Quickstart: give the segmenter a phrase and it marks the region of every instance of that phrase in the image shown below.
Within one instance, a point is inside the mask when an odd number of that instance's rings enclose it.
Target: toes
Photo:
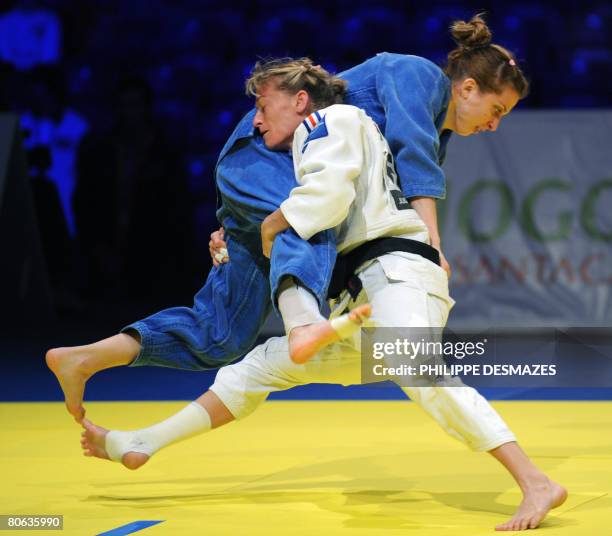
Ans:
[[[364,322],[368,318],[370,317],[371,313],[371,304],[366,304],[361,306],[360,306],[355,309],[351,312],[350,318],[354,321],[360,324]]]
[[[365,317],[362,313],[358,312],[352,312],[349,317],[351,321],[357,324],[362,324],[367,317]]]
[[[514,518],[511,518],[510,520],[495,527],[495,530],[500,531],[511,531],[518,530],[518,520]]]
[[[77,406],[74,401],[66,400],[65,403],[67,410],[72,416],[76,418],[81,417],[83,416],[85,412],[83,407],[80,402]]]
[[[530,519],[528,524],[528,528],[533,529],[537,528],[542,520],[543,518],[538,517],[540,516],[535,516]]]
[[[82,422],[85,416],[85,412],[84,408],[80,407],[74,412],[71,412],[75,420],[78,424],[82,424]]]
[[[80,423],[85,430],[85,433],[93,433],[94,431],[94,427],[93,423],[86,418],[83,418],[81,422]]]
[[[509,522],[506,522],[495,527],[495,530],[500,531],[505,531],[509,530]]]

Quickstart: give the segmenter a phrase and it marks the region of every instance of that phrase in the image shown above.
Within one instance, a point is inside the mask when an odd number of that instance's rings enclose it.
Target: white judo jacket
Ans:
[[[399,189],[392,155],[389,147],[374,121],[361,109],[348,105],[334,105],[309,115],[295,131],[292,149],[295,174],[298,184],[280,207],[284,216],[301,238],[307,240],[320,231],[335,227],[338,253],[345,253],[365,242],[380,237],[400,236],[429,243],[429,236],[425,224]]]

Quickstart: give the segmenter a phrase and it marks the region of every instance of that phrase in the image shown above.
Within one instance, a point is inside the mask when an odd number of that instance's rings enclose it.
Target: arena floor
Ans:
[[[1,403],[0,412],[3,440],[0,444],[1,508],[3,514],[63,514],[65,535],[123,534],[162,535],[380,535],[494,535],[493,527],[510,517],[521,498],[512,480],[489,455],[469,452],[461,444],[447,437],[415,404],[401,401],[371,401],[291,402],[272,401],[246,420],[167,448],[134,473],[115,463],[82,457],[79,444],[80,430],[58,403]],[[493,403],[539,466],[570,490],[569,499],[541,525],[545,535],[610,535],[612,514],[612,402],[534,402],[512,401]],[[183,402],[100,402],[87,404],[89,418],[100,425],[122,429],[146,426],[182,408]],[[142,521],[162,521],[146,528]],[[41,532],[21,531],[17,534],[37,534]]]

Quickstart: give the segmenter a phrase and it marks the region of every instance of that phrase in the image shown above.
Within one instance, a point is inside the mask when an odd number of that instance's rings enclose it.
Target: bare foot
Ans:
[[[95,457],[103,459],[110,459],[106,447],[106,436],[110,431],[94,424],[87,419],[83,419],[82,424],[84,431],[82,432],[81,445],[85,456],[90,457]],[[127,452],[121,457],[121,462],[126,468],[134,470],[139,468],[147,462],[150,457],[146,454],[134,452]]]
[[[564,503],[567,497],[567,490],[558,484],[548,479],[543,483],[538,485],[524,491],[524,497],[517,511],[509,521],[495,527],[496,531],[516,531],[536,528],[542,521],[551,509],[555,508]]]
[[[81,435],[81,446],[84,452],[84,455],[90,457],[95,457],[103,459],[110,459],[105,448],[106,435],[108,434],[109,430],[93,424],[92,422],[87,419],[83,419],[81,423],[84,429]]]
[[[85,371],[82,365],[83,361],[79,352],[72,348],[56,348],[48,351],[46,355],[46,363],[51,370],[56,376],[64,393],[65,403],[69,413],[80,423],[84,417],[85,411],[82,405],[85,385],[91,374]]]
[[[347,314],[340,317],[331,322],[329,320],[295,328],[289,333],[289,352],[291,360],[298,364],[302,364],[306,362],[322,349],[328,345],[347,337],[353,332],[360,328],[364,320],[368,318],[371,314],[371,304],[365,304],[357,307]],[[338,330],[338,323],[342,324],[342,328]]]

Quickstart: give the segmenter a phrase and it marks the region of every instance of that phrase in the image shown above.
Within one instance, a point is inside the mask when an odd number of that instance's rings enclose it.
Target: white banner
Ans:
[[[443,250],[452,266],[451,293],[457,302],[450,319],[449,326],[612,326],[612,110],[593,111],[531,111],[515,112],[503,120],[499,131],[463,138],[455,135],[450,142],[445,167],[447,178],[447,201],[440,203]]]

